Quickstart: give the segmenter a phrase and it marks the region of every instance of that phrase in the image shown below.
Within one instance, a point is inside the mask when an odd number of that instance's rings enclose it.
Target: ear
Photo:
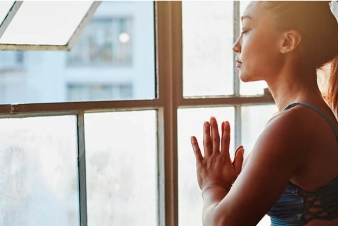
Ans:
[[[282,53],[287,53],[292,51],[298,47],[301,41],[301,34],[296,30],[291,30],[284,32],[282,35],[282,41],[280,47],[281,54]]]

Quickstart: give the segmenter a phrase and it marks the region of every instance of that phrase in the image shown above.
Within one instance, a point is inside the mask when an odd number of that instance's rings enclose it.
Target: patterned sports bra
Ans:
[[[268,213],[271,219],[271,225],[275,226],[290,225],[294,225],[299,226],[304,225],[315,219],[332,220],[338,217],[338,177],[327,184],[311,192],[304,190],[291,182],[289,183],[281,196]],[[304,105],[313,109],[326,119],[335,133],[338,142],[338,133],[331,121],[325,114],[316,107],[308,103],[300,102],[302,103],[293,103],[284,108],[284,111],[298,105]]]

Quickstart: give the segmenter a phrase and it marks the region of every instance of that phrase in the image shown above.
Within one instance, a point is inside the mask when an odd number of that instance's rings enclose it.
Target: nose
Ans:
[[[233,48],[232,48],[234,52],[239,53],[241,52],[241,47],[240,38],[242,37],[239,37],[233,45]]]

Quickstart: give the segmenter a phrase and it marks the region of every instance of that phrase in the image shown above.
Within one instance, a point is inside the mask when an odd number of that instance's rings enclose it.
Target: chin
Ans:
[[[243,82],[248,82],[252,81],[248,75],[242,74],[240,71],[239,76],[240,80]]]
[[[240,71],[239,73],[239,77],[242,82],[251,82],[258,81],[261,80],[256,77],[255,76],[243,73]]]

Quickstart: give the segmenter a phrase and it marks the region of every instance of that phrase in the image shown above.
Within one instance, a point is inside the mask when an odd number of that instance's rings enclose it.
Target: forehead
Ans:
[[[248,17],[252,19],[253,21],[258,22],[265,22],[269,21],[269,15],[265,9],[264,10],[263,2],[254,1],[250,1],[243,13],[242,18],[243,16],[243,19]]]

